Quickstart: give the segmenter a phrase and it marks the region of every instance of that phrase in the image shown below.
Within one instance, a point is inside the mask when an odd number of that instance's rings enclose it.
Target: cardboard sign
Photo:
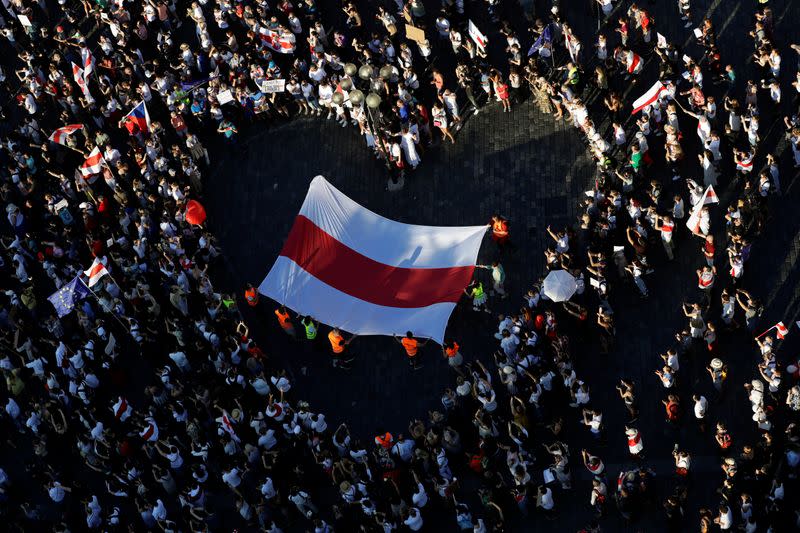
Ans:
[[[426,39],[424,30],[421,29],[410,24],[405,24],[405,30],[407,38],[414,41],[418,43],[423,43]]]
[[[234,98],[230,90],[226,90],[219,93],[218,92],[217,99],[220,105],[223,105],[230,102],[234,101]]]
[[[261,91],[268,94],[284,92],[286,80],[284,79],[276,79],[272,80],[264,80],[261,84]]]
[[[484,52],[488,43],[488,39],[475,25],[471,20],[469,20],[468,31],[469,35],[478,47]]]

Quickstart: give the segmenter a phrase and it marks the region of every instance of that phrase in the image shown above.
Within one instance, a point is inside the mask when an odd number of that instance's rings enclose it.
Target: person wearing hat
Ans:
[[[723,391],[723,386],[728,374],[727,364],[726,366],[720,358],[713,358],[707,368],[712,380],[712,384],[717,392],[718,397],[717,400],[721,398]]]

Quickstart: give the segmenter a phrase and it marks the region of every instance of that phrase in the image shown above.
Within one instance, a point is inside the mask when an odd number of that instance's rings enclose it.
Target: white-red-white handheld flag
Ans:
[[[660,81],[656,81],[647,92],[635,100],[633,104],[633,109],[631,114],[634,115],[649,105],[650,105],[657,101],[660,96],[666,89],[664,85]]]
[[[478,252],[488,226],[439,227],[404,224],[387,219],[363,207],[336,189],[320,175],[311,182],[308,193],[286,241],[274,265],[259,287],[259,292],[302,314],[359,335],[380,335],[403,334],[410,330],[418,337],[442,342],[449,317],[473,276]]]
[[[776,330],[776,335],[778,339],[784,339],[789,332],[789,329],[784,325],[785,324],[781,321],[774,326]]]
[[[80,167],[80,171],[83,176],[89,176],[99,174],[102,170],[103,166],[105,163],[104,158],[98,147],[95,147]]]
[[[99,282],[102,277],[109,274],[109,273],[104,264],[97,258],[95,258],[92,264],[84,273],[89,279],[87,285],[90,288]]]
[[[67,139],[70,135],[79,130],[83,129],[83,124],[70,124],[57,129],[50,135],[49,140],[59,144],[66,145]]]

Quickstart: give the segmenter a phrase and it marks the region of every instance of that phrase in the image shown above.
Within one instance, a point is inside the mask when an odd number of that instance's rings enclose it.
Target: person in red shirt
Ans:
[[[713,235],[707,235],[703,244],[702,250],[708,266],[712,267],[714,263],[715,248],[714,239]]]

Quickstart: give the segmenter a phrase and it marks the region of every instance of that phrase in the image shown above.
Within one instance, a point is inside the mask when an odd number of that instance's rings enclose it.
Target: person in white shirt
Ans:
[[[723,504],[719,506],[719,513],[718,517],[714,519],[714,523],[719,526],[720,530],[725,531],[730,530],[733,526],[733,514],[729,506]]]
[[[52,501],[56,503],[61,503],[65,498],[67,493],[71,492],[73,490],[71,488],[64,486],[58,481],[54,481],[48,489],[48,494]]]
[[[152,516],[156,521],[161,522],[167,519],[167,510],[162,500],[157,498],[156,503],[151,512]]]
[[[552,490],[550,488],[543,486],[539,486],[537,500],[537,507],[543,510],[546,517],[551,517],[555,506]]]
[[[423,520],[420,512],[416,507],[411,507],[407,512],[404,519],[403,523],[412,531],[418,531],[422,530],[423,526]]]

